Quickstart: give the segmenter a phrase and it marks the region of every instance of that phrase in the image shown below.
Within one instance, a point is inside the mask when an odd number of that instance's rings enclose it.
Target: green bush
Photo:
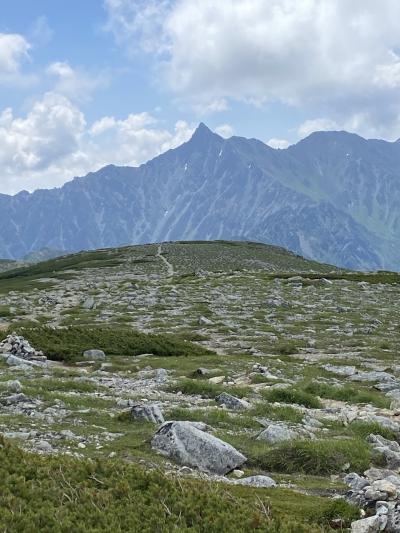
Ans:
[[[269,420],[286,421],[294,423],[301,423],[304,415],[299,410],[294,408],[290,406],[278,406],[265,402],[257,402],[245,413],[249,416],[268,418]]]
[[[298,473],[325,476],[326,475],[341,473],[344,465],[349,464],[351,471],[364,471],[370,466],[371,452],[367,444],[362,439],[355,439],[339,440],[331,439],[329,440],[301,440],[285,442],[273,447],[269,447],[264,443],[259,441],[252,447],[246,450],[250,464],[260,467],[273,472],[290,473]]]
[[[187,395],[199,395],[205,398],[214,398],[222,392],[226,392],[238,397],[241,398],[251,393],[251,387],[241,387],[237,386],[227,387],[221,384],[214,384],[207,381],[195,379],[183,379],[175,383],[170,385],[167,390],[174,393],[180,392]]]
[[[67,456],[45,457],[24,452],[0,438],[0,530],[10,533],[32,532],[51,533],[76,533],[141,532],[145,533],[164,532],[221,533],[227,531],[234,533],[261,531],[267,533],[322,533],[325,529],[326,520],[321,512],[315,519],[315,507],[328,509],[331,504],[320,498],[278,489],[254,489],[196,480],[175,479],[164,475],[158,470],[146,472],[139,466],[118,461],[102,460],[81,460]],[[348,513],[348,509],[341,509],[342,515]]]
[[[271,389],[262,391],[262,396],[266,399],[271,402],[278,402],[301,405],[305,407],[312,408],[321,408],[322,404],[316,396],[305,391],[292,387],[288,388],[282,389]]]
[[[149,334],[135,331],[125,327],[97,327],[89,326],[85,327],[73,326],[72,327],[55,329],[47,327],[19,328],[17,332],[25,337],[37,350],[41,350],[50,359],[62,361],[72,361],[81,359],[83,351],[94,348],[103,350],[108,355],[134,356],[144,353],[150,353],[159,356],[206,355],[210,356],[211,352],[202,347],[186,341],[173,335],[159,334]]]
[[[360,403],[371,404],[381,408],[388,408],[390,404],[390,400],[378,392],[373,390],[362,389],[358,389],[353,385],[346,385],[341,387],[337,387],[324,383],[313,381],[306,385],[303,390],[307,393],[324,398],[326,398],[343,401],[350,403],[356,404]]]
[[[298,352],[298,346],[291,342],[280,342],[274,347],[274,351],[279,354],[282,355],[289,355],[294,354]]]
[[[346,427],[346,434],[364,439],[371,434],[378,434],[389,440],[397,440],[398,436],[395,432],[383,426],[376,422],[358,421],[354,421]]]

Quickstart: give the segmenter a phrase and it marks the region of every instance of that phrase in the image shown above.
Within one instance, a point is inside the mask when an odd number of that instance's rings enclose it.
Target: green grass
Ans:
[[[337,387],[324,383],[313,381],[305,386],[303,390],[307,393],[324,398],[343,401],[354,404],[358,404],[362,403],[375,405],[376,407],[383,408],[389,408],[390,404],[390,399],[385,397],[377,391],[365,388],[358,388],[354,385],[346,385],[341,387]]]
[[[168,386],[167,391],[175,393],[180,392],[187,395],[199,395],[203,397],[212,399],[219,395],[222,392],[227,392],[240,398],[244,397],[251,393],[251,388],[247,387],[231,386],[225,386],[221,384],[217,384],[209,383],[208,381],[192,379],[182,379],[177,382]]]
[[[177,420],[198,421],[203,422],[213,427],[229,429],[233,427],[240,429],[260,429],[261,427],[259,423],[249,416],[240,414],[241,415],[233,415],[224,409],[218,408],[197,409],[179,408],[175,408],[168,411],[168,415],[167,419],[172,420]]]
[[[395,432],[389,429],[384,427],[376,422],[358,421],[354,421],[346,427],[344,433],[343,430],[341,432],[353,437],[358,437],[364,439],[371,434],[378,434],[389,440],[397,440],[398,436]]]
[[[328,524],[332,518],[343,518],[348,523],[356,517],[356,509],[344,503],[340,504],[314,496],[310,497],[284,489],[255,489],[194,480],[176,480],[156,470],[146,472],[140,467],[119,461],[103,460],[80,460],[69,457],[46,457],[25,453],[0,438],[0,474],[2,482],[0,497],[0,530],[12,533],[28,532],[57,533],[99,533],[128,531],[150,533],[158,531],[166,532],[221,533],[227,531],[234,533],[243,533],[257,531],[268,533],[320,533],[330,531]]]
[[[103,350],[108,356],[117,355],[135,356],[144,353],[151,353],[159,356],[210,355],[211,352],[200,346],[184,341],[179,337],[172,335],[164,335],[150,334],[138,332],[125,327],[101,327],[91,326],[85,327],[74,326],[66,328],[54,329],[45,327],[27,328],[20,328],[16,330],[25,337],[37,350],[41,350],[50,359],[62,361],[72,361],[82,359],[82,351],[94,348]]]
[[[247,411],[247,415],[256,417],[270,419],[268,420],[285,421],[295,423],[301,423],[304,415],[298,410],[290,406],[278,406],[265,402],[258,402],[252,406],[252,408]]]
[[[293,387],[282,389],[273,389],[261,391],[263,397],[270,402],[279,402],[291,404],[296,404],[301,405],[305,407],[312,408],[321,408],[322,406],[321,402],[315,395]]]
[[[288,474],[307,474],[321,476],[341,473],[345,465],[350,465],[350,471],[362,472],[369,467],[371,459],[371,451],[365,440],[358,438],[315,440],[296,440],[282,443],[274,446],[270,446],[263,442],[241,436],[233,436],[225,435],[224,437],[246,455],[248,459],[247,464],[252,467],[261,468],[269,472],[276,472]]]

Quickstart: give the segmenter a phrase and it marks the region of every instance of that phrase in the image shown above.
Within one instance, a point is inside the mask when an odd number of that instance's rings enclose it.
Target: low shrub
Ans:
[[[327,398],[335,400],[344,401],[354,404],[362,403],[374,405],[381,408],[388,408],[390,404],[390,400],[376,391],[359,388],[358,390],[354,385],[345,385],[340,387],[336,387],[328,384],[315,381],[313,381],[306,385],[303,390],[307,393],[323,398]]]
[[[278,406],[265,402],[257,402],[246,412],[250,416],[259,417],[270,419],[268,420],[285,421],[295,423],[301,423],[304,415],[299,410],[294,408],[290,406]]]
[[[322,476],[341,473],[345,465],[349,463],[351,471],[364,471],[369,467],[371,456],[370,448],[363,440],[354,438],[345,440],[334,439],[326,440],[301,440],[285,442],[273,447],[269,447],[259,441],[252,447],[246,450],[250,464],[270,471],[290,474],[295,473],[318,475]]]
[[[213,353],[204,348],[173,335],[159,334],[149,334],[135,331],[126,327],[72,326],[73,327],[55,329],[47,327],[19,328],[16,333],[23,335],[37,350],[41,350],[50,359],[62,361],[72,361],[81,359],[83,351],[94,348],[103,350],[108,355],[116,355],[133,356],[145,353],[151,353],[158,356],[207,355]]]
[[[10,533],[30,532],[55,533],[102,533],[127,531],[149,533],[166,532],[220,533],[226,531],[237,533],[260,531],[267,533],[321,533],[326,530],[331,517],[346,519],[352,515],[348,505],[339,504],[314,496],[308,496],[284,489],[254,489],[249,487],[231,486],[199,480],[176,479],[164,475],[158,470],[146,471],[137,465],[111,460],[82,460],[66,456],[46,457],[24,452],[0,437],[0,475],[2,486],[0,493],[0,530]]]
[[[296,404],[301,405],[305,407],[312,408],[321,408],[322,405],[319,399],[314,395],[310,393],[303,390],[292,387],[288,388],[280,389],[271,389],[262,391],[262,396],[267,400],[271,402],[279,402],[291,404]]]
[[[212,399],[219,395],[221,392],[225,392],[241,398],[252,392],[250,387],[242,387],[236,386],[228,387],[221,384],[214,384],[207,381],[195,379],[183,379],[167,387],[167,391],[176,393],[181,392],[187,395],[199,395],[203,397]]]

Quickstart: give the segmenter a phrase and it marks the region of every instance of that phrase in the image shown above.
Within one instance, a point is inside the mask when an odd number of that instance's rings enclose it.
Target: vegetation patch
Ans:
[[[279,402],[291,404],[296,404],[301,405],[305,407],[312,408],[321,408],[322,406],[321,402],[315,395],[297,388],[291,387],[290,388],[280,389],[273,389],[262,391],[262,396],[267,400],[271,402]]]
[[[205,398],[214,398],[222,392],[227,392],[240,398],[246,396],[251,392],[251,388],[235,386],[228,387],[221,384],[214,384],[203,380],[183,379],[169,386],[167,390],[174,393],[178,392],[182,392],[182,394],[191,395],[199,395]]]
[[[390,405],[390,399],[385,397],[378,392],[370,389],[356,389],[354,385],[347,385],[340,387],[333,386],[326,383],[324,383],[313,381],[304,387],[305,392],[322,398],[326,398],[343,401],[354,404],[362,403],[375,405],[380,408],[388,408]]]
[[[148,334],[121,327],[87,327],[71,326],[73,327],[55,329],[46,327],[24,328],[19,328],[17,332],[25,337],[37,350],[41,350],[50,359],[62,361],[72,361],[81,359],[83,351],[94,348],[103,350],[108,356],[117,355],[134,356],[145,353],[149,353],[160,356],[207,355],[213,353],[204,348],[173,335],[159,334]]]
[[[318,475],[322,476],[341,473],[350,464],[350,471],[362,472],[369,467],[371,459],[371,452],[369,447],[362,439],[354,438],[355,439],[305,440],[300,440],[287,442],[271,447],[260,441],[255,441],[244,443],[249,465],[260,467],[268,471],[285,473],[289,474],[296,473]]]
[[[113,531],[139,531],[147,533],[156,532],[188,531],[201,533],[229,531],[235,533],[258,531],[269,533],[316,533],[329,530],[327,526],[331,517],[351,520],[355,515],[355,509],[345,504],[339,505],[319,498],[311,497],[280,489],[260,490],[243,487],[229,487],[225,485],[201,481],[177,480],[165,476],[159,471],[146,472],[136,465],[106,460],[80,460],[69,457],[46,457],[25,453],[0,438],[0,473],[2,481],[2,490],[0,494],[0,530],[12,533],[24,531],[40,531],[46,533],[63,533],[67,531],[97,533]]]

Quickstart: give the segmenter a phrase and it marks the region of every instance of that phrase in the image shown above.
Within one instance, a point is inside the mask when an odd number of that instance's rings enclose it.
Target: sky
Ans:
[[[317,130],[347,130],[369,138],[381,138],[391,141],[400,138],[400,1],[394,0],[195,0],[1,0],[0,29],[0,192],[10,194],[20,191],[60,186],[66,181],[108,164],[137,165],[189,139],[196,126],[202,121],[222,136],[238,135],[257,138],[275,148],[284,148]]]

